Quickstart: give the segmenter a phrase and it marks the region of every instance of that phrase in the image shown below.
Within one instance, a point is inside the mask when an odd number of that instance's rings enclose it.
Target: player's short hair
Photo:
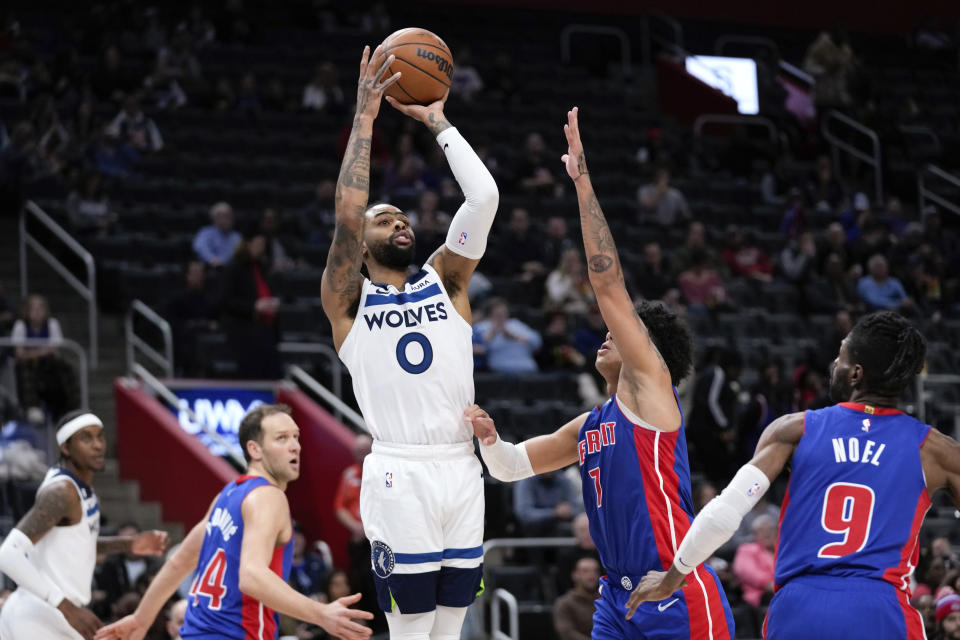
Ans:
[[[636,305],[635,310],[647,329],[651,339],[663,358],[670,373],[672,385],[676,386],[691,372],[693,363],[693,343],[691,331],[685,321],[660,301],[642,301]]]
[[[880,311],[862,317],[853,328],[846,339],[852,361],[864,369],[864,388],[874,394],[892,397],[899,396],[902,391],[923,368],[926,354],[926,341],[922,334],[901,315],[888,311]]]
[[[240,446],[243,452],[244,457],[248,464],[251,462],[250,454],[247,449],[247,443],[251,440],[262,445],[263,439],[262,423],[265,418],[275,414],[282,413],[288,415],[292,414],[289,406],[284,404],[262,404],[248,412],[242,420],[238,432],[238,437]]]

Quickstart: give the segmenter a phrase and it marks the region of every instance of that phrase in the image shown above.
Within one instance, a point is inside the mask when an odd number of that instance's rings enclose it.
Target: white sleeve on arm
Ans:
[[[682,574],[688,574],[707,559],[736,532],[743,518],[756,504],[769,488],[769,478],[755,465],[748,464],[743,466],[722,493],[707,504],[696,517],[677,551],[674,565]]]
[[[14,527],[0,546],[0,571],[13,580],[19,587],[24,589],[56,608],[64,598],[62,591],[37,569],[29,560],[29,555],[35,547],[28,536]]]
[[[446,248],[469,259],[480,259],[484,254],[488,235],[498,207],[499,197],[497,186],[491,174],[472,148],[455,127],[450,127],[437,135],[437,142],[444,151],[451,169],[465,196],[465,202],[459,209],[451,222],[446,239]]]
[[[535,476],[524,442],[517,445],[503,441],[498,435],[496,442],[490,446],[480,444],[480,453],[491,475],[495,478],[504,482],[511,482]]]

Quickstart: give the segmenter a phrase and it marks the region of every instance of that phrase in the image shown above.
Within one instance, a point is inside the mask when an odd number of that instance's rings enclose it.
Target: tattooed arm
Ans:
[[[594,290],[601,313],[618,349],[623,362],[621,380],[631,384],[618,387],[618,395],[623,396],[629,393],[638,397],[638,405],[648,404],[648,395],[638,393],[641,387],[648,389],[652,386],[667,393],[659,394],[653,404],[640,414],[645,419],[658,419],[657,427],[668,428],[674,421],[679,427],[679,415],[671,388],[670,374],[662,357],[650,338],[646,327],[637,314],[626,287],[614,240],[591,183],[578,127],[578,110],[575,106],[568,114],[568,123],[563,127],[568,143],[568,152],[562,159],[576,189],[579,207],[582,233],[587,261],[589,279]]]
[[[370,153],[373,122],[378,113],[384,90],[401,76],[398,72],[386,80],[382,79],[394,56],[382,59],[379,46],[370,56],[369,47],[365,47],[361,60],[356,109],[353,126],[341,167],[335,194],[336,219],[333,242],[329,251],[321,285],[322,306],[332,325],[335,348],[339,349],[353,322],[352,311],[359,298],[362,279],[360,272],[362,261],[361,249],[363,222],[369,194]]]

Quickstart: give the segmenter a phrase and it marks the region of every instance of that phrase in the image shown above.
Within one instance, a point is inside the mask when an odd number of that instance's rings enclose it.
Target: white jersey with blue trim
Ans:
[[[96,562],[96,553],[100,524],[100,513],[99,500],[92,488],[68,470],[54,466],[48,472],[37,493],[55,482],[70,482],[80,494],[82,512],[80,521],[75,525],[53,527],[37,541],[30,558],[40,572],[56,585],[71,602],[83,607],[91,601],[91,584]]]
[[[364,279],[356,318],[338,353],[352,375],[354,392],[368,429],[374,440],[400,444],[447,444],[471,441],[472,431],[462,418],[463,410],[474,403],[472,328],[455,308],[442,283],[438,273],[427,264],[418,273],[407,278],[402,291],[393,286]]]

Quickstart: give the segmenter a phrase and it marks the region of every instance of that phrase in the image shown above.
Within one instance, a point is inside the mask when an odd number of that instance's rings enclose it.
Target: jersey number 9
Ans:
[[[825,491],[821,524],[828,533],[842,534],[843,538],[839,541],[829,543],[821,547],[818,553],[819,558],[838,558],[861,551],[864,547],[869,537],[875,500],[873,489],[862,484],[837,482],[829,486]]]

